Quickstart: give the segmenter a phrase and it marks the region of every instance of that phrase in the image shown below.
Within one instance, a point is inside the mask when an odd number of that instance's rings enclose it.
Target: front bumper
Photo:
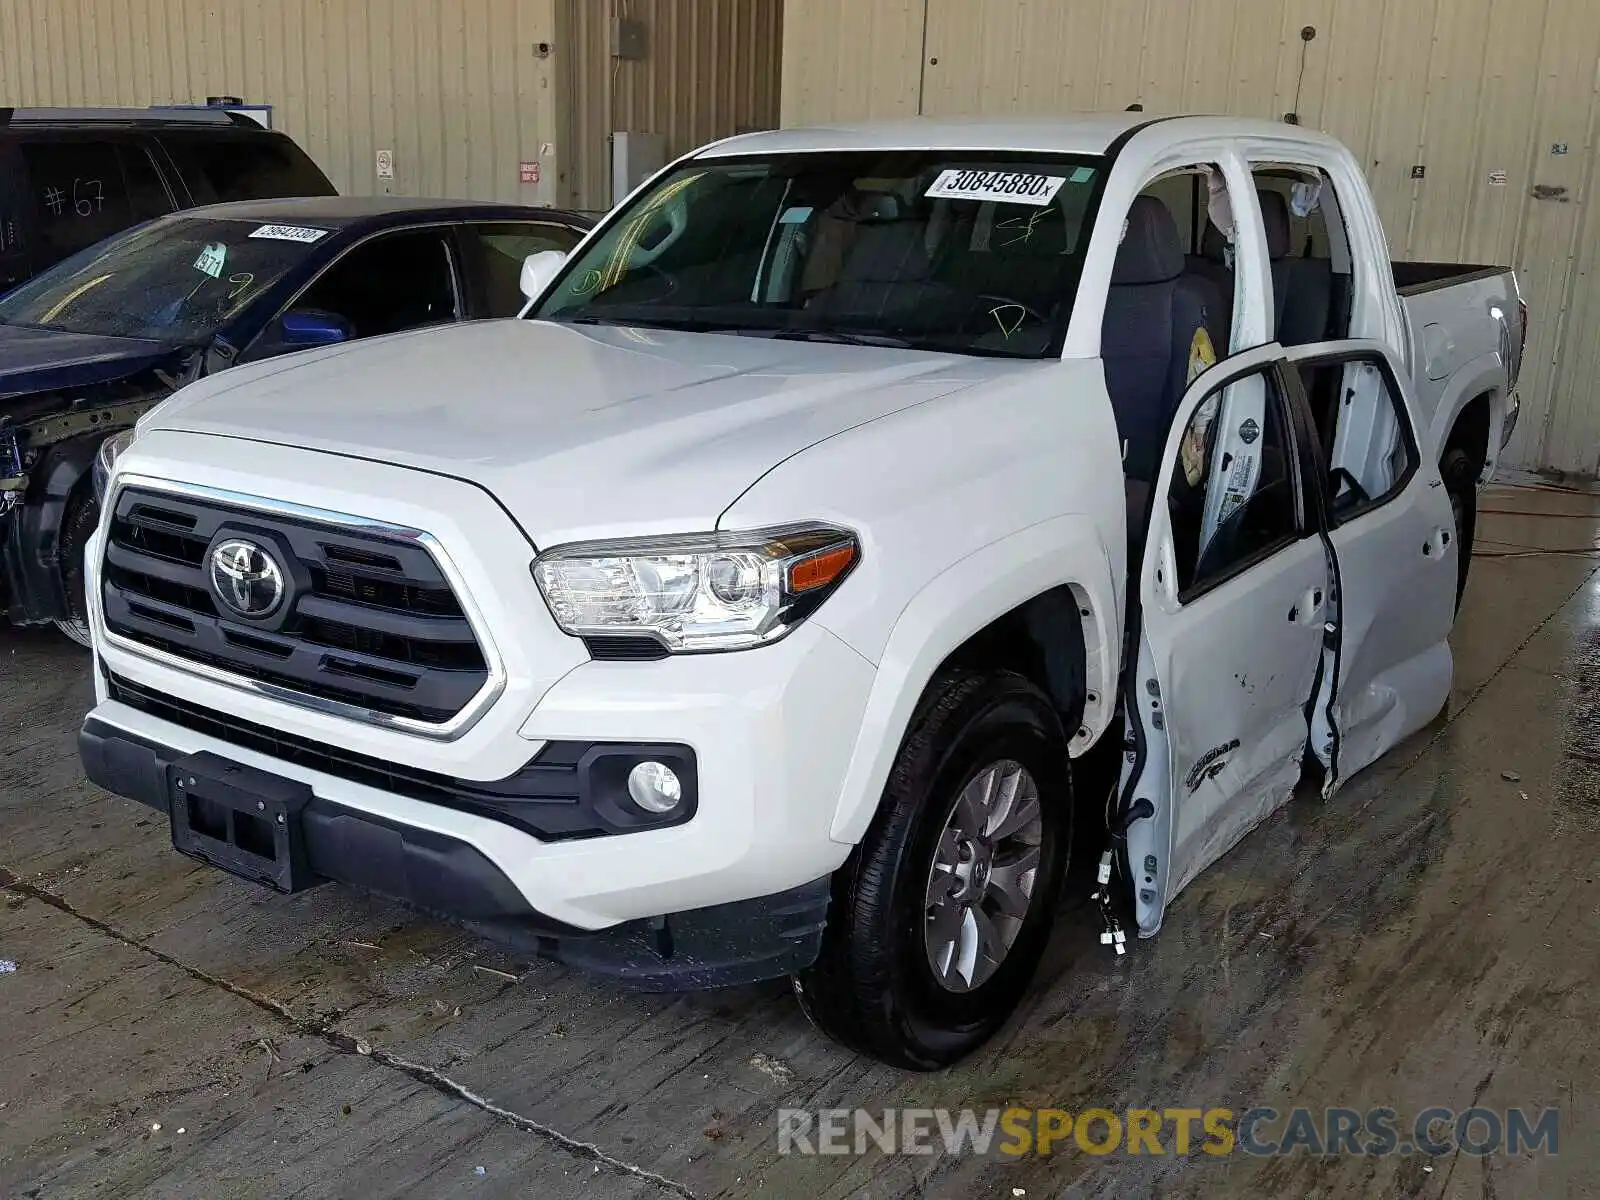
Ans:
[[[830,898],[827,876],[777,894],[623,923],[597,933],[573,928],[538,912],[494,863],[468,841],[380,818],[314,794],[297,816],[306,863],[316,882],[333,881],[397,899],[426,913],[454,920],[505,945],[602,974],[643,990],[679,990],[740,984],[792,973],[815,960]],[[79,751],[89,779],[102,787],[171,816],[171,769],[192,756],[89,717],[79,733]],[[284,777],[257,771],[257,778],[282,782]]]
[[[97,705],[90,714],[84,755],[92,776],[117,792],[150,802],[150,780],[172,756],[206,755],[264,773],[313,798],[307,823],[317,874],[392,895],[474,924],[565,939],[583,933],[627,940],[642,928],[673,940],[684,923],[761,925],[775,905],[782,923],[824,896],[823,882],[844,862],[852,847],[830,836],[875,675],[875,666],[813,620],[771,645],[735,653],[672,656],[655,662],[597,661],[555,625],[528,569],[534,552],[525,535],[486,493],[458,481],[389,465],[329,458],[288,447],[254,444],[244,466],[218,462],[220,440],[157,431],[128,450],[126,469],[243,499],[286,494],[298,508],[333,514],[382,513],[386,524],[425,531],[452,555],[460,577],[451,587],[476,607],[503,685],[478,718],[445,736],[427,736],[387,723],[324,710],[219,671],[198,671],[180,657],[107,633],[99,580],[106,521],[92,540],[87,563],[95,640]],[[535,821],[476,802],[558,745],[679,747],[694,761],[695,811],[681,823],[622,831],[550,826],[548,805]],[[107,677],[175,703],[164,708],[119,700]],[[778,959],[740,952],[740,961],[765,961],[761,973],[781,973]],[[359,849],[330,858],[340,839],[354,839]]]

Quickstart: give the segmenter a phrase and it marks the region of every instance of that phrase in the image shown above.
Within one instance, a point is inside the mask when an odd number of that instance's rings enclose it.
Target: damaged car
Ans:
[[[93,246],[36,276],[0,300],[0,610],[15,624],[56,623],[67,636],[87,647],[90,637],[84,602],[82,549],[99,516],[95,468],[125,443],[136,420],[188,382],[236,365],[280,357],[293,351],[472,319],[514,316],[524,301],[518,284],[523,261],[532,252],[569,250],[593,223],[581,214],[520,206],[393,198],[318,197],[240,202],[185,209]]]

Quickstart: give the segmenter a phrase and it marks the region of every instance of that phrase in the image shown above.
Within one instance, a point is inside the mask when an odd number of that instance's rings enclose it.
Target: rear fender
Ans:
[[[1490,353],[1466,363],[1451,375],[1441,395],[1428,432],[1428,443],[1437,461],[1441,458],[1450,434],[1462,412],[1472,400],[1486,393],[1490,396],[1489,433],[1484,478],[1491,477],[1502,443],[1501,435],[1506,414],[1505,392],[1507,379],[1506,364],[1498,354]]]
[[[1120,655],[1121,589],[1116,586],[1112,563],[1091,519],[1068,515],[1047,520],[991,544],[944,570],[910,600],[890,632],[863,715],[829,835],[837,842],[858,844],[869,826],[918,703],[939,666],[970,637],[1006,613],[1057,586],[1069,585],[1078,604],[1084,639],[1087,695],[1080,729],[1071,741],[1072,754],[1080,754],[1095,742],[1109,723],[1114,708]]]

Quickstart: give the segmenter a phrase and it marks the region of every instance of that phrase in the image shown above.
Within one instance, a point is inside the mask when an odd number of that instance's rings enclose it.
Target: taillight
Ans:
[[[1510,367],[1509,376],[1509,387],[1515,387],[1523,361],[1528,334],[1528,306],[1525,300],[1519,297],[1517,304],[1519,325],[1519,336],[1516,357]]]

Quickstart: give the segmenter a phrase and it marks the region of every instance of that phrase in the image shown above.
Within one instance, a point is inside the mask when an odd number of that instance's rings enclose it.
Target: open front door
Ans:
[[[1319,445],[1329,532],[1337,578],[1329,621],[1336,635],[1329,639],[1313,716],[1312,748],[1327,770],[1324,795],[1331,795],[1338,785],[1433,718],[1449,698],[1453,666],[1448,640],[1455,614],[1458,546],[1454,545],[1452,508],[1437,465],[1420,454],[1411,395],[1389,351],[1379,342],[1340,342],[1297,348],[1292,354],[1291,386],[1303,387]]]
[[[1126,679],[1126,703],[1132,752],[1124,766],[1123,812],[1140,814],[1127,827],[1126,847],[1139,931],[1145,937],[1158,931],[1167,904],[1191,879],[1290,797],[1300,773],[1308,737],[1307,704],[1315,691],[1330,589],[1329,562],[1298,439],[1306,422],[1294,420],[1281,346],[1249,350],[1206,372],[1190,387],[1177,411],[1157,479],[1137,582],[1137,658]]]

